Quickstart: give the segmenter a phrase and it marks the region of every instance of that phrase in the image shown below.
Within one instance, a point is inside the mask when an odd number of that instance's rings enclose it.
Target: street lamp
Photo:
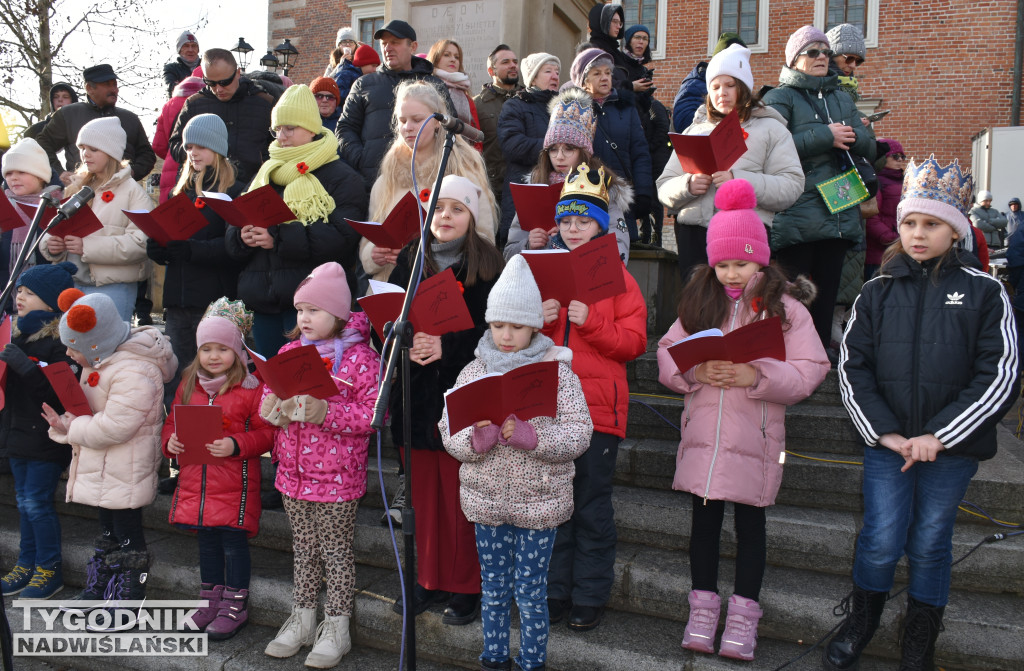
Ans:
[[[267,54],[260,59],[259,63],[264,69],[275,73],[280,66],[280,64],[273,52],[268,50]]]
[[[253,51],[253,47],[246,42],[243,37],[240,37],[237,45],[229,51],[235,52],[242,72],[245,72],[250,57],[249,54]]]
[[[283,43],[274,48],[274,53],[278,55],[279,60],[285,76],[288,76],[290,68],[295,67],[299,51],[291,44],[290,39],[285,39]]]

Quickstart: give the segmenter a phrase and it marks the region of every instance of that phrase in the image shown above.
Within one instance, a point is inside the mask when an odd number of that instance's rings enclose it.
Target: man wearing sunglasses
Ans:
[[[182,108],[169,139],[170,153],[182,164],[186,157],[182,134],[185,126],[191,118],[206,113],[215,114],[223,120],[228,130],[228,157],[236,164],[238,181],[245,183],[251,180],[263,162],[269,158],[268,147],[275,137],[269,132],[271,113],[274,103],[272,96],[258,88],[242,73],[232,53],[220,48],[207,50],[202,59],[204,88],[187,100]]]
[[[133,179],[140,180],[150,172],[155,164],[156,157],[139,117],[131,111],[116,106],[119,92],[116,73],[109,64],[100,64],[83,69],[83,75],[86,100],[66,105],[55,112],[49,122],[36,139],[48,155],[52,168],[59,174],[64,184],[68,184],[74,171],[80,163],[80,154],[76,143],[79,131],[88,122],[98,118],[116,116],[128,138],[123,158],[130,160]],[[64,151],[66,166],[61,166],[56,155],[60,150]]]

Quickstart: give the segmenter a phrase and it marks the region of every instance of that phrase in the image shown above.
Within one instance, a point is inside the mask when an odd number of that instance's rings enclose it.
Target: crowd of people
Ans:
[[[719,545],[726,501],[735,509],[737,568],[717,653],[740,660],[754,660],[766,562],[766,508],[774,503],[782,478],[785,409],[812,394],[831,367],[837,368],[844,403],[864,443],[864,527],[857,542],[850,613],[824,653],[825,669],[852,669],[877,628],[898,561],[906,554],[911,578],[901,669],[930,669],[949,591],[953,519],[978,462],[995,455],[995,426],[1016,396],[1018,360],[1014,309],[1000,282],[983,270],[988,250],[1008,244],[1012,283],[1024,282],[1020,200],[1004,215],[979,191],[956,161],[910,160],[897,139],[879,139],[855,103],[865,44],[856,26],[802,27],[790,36],[778,81],[765,92],[754,82],[747,45],[729,32],[683,82],[669,112],[654,96],[649,28],[626,25],[622,6],[602,3],[589,12],[589,37],[567,69],[552,53],[518,54],[501,43],[487,57],[488,80],[474,96],[459,43],[445,38],[421,53],[414,26],[395,18],[374,33],[379,52],[342,27],[323,75],[306,85],[269,73],[243,73],[230,50],[201,49],[193,32],[183,31],[163,72],[168,94],[151,144],[137,116],[117,106],[117,74],[105,63],[83,70],[84,95],[62,82],[49,90],[53,110],[3,156],[5,196],[18,205],[42,206],[48,184],[69,196],[91,187],[90,208],[103,227],[88,236],[46,234],[15,280],[12,340],[0,353],[7,367],[7,405],[0,414],[0,447],[14,474],[21,533],[20,555],[2,580],[3,594],[45,600],[63,589],[60,524],[52,501],[67,468],[66,500],[98,508],[99,529],[83,589],[67,606],[81,611],[144,597],[150,564],[141,511],[157,497],[160,457],[179,460],[186,451],[174,415],[184,406],[220,406],[225,436],[206,445],[212,463],[180,462],[168,523],[196,533],[203,600],[194,622],[214,640],[229,639],[247,624],[251,567],[248,540],[258,532],[262,508],[260,456],[272,453],[275,487],[292,527],[294,565],[293,610],[265,651],[286,658],[311,645],[305,665],[330,669],[351,649],[357,504],[364,494],[383,343],[353,299],[367,294],[370,279],[415,286],[414,261],[422,253],[424,279],[450,271],[458,283],[473,326],[441,335],[418,331],[409,345],[412,408],[392,394],[389,429],[398,448],[412,435],[412,463],[401,460],[399,489],[382,521],[401,525],[406,479],[416,514],[417,586],[394,606],[411,617],[440,604],[446,626],[483,621],[481,669],[545,668],[550,627],[563,621],[576,633],[599,627],[613,586],[616,542],[611,483],[628,416],[627,364],[648,350],[648,303],[627,266],[631,249],[659,243],[665,213],[674,215],[682,287],[675,322],[658,344],[659,380],[686,398],[673,489],[689,493],[691,590],[682,648],[714,654],[720,616]],[[451,433],[445,392],[483,377],[543,361],[558,362],[555,416],[481,421]],[[525,256],[538,250],[576,250],[605,235],[615,236],[625,290],[591,304],[543,297]],[[708,361],[681,371],[669,347],[706,329],[732,330],[777,317],[785,344],[784,360]],[[426,204],[441,165],[445,133],[438,112],[484,131],[480,145],[456,135],[424,236],[400,248],[383,248],[361,237],[346,221],[383,221],[407,194]],[[337,387],[334,395],[278,397],[254,372],[245,344],[262,357],[314,345]],[[207,223],[187,240],[150,240],[123,212],[154,208],[141,184],[160,154],[160,203],[184,193]],[[728,170],[688,173],[666,134],[706,135],[735,113],[747,148]],[[267,186],[281,198],[296,218],[270,227],[229,225],[205,201]],[[510,192],[512,183],[562,185],[548,228],[526,228]],[[39,365],[60,362],[77,374],[93,414],[72,415],[50,387]],[[145,323],[139,293],[154,263],[163,266],[164,331]],[[12,268],[34,236],[25,225],[6,235],[3,255]],[[520,645],[514,659],[509,630],[512,599],[518,604]],[[326,596],[319,625],[316,608],[324,581]]]

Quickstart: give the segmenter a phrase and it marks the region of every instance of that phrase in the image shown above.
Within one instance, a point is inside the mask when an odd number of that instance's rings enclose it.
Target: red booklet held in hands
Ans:
[[[23,207],[19,211],[5,195],[0,194],[0,226],[0,230],[5,231],[11,231],[28,224],[19,212],[24,212],[29,217],[34,216],[36,208],[32,207],[32,212],[30,215]],[[53,210],[54,216],[57,210]]]
[[[525,365],[502,374],[495,373],[484,376],[465,385],[448,391],[445,395],[445,403],[448,414],[450,435],[454,435],[463,429],[480,421],[489,420],[500,427],[512,413],[520,420],[526,420],[541,416],[555,417],[557,413],[558,364],[555,360]]]
[[[335,395],[339,392],[334,380],[326,366],[315,345],[305,345],[278,354],[268,359],[262,358],[258,353],[248,350],[259,373],[265,383],[278,398],[285,399],[298,395],[310,395],[322,400]]]
[[[51,206],[46,205],[39,225],[41,229],[45,229],[45,227],[58,213],[57,209]],[[34,218],[38,210],[38,205],[18,202],[16,202],[17,208],[27,216],[31,220]],[[4,230],[13,230],[1,225],[0,226]],[[15,226],[12,228],[17,228],[20,226]]]
[[[747,148],[737,111],[733,110],[706,136],[669,133],[669,137],[683,169],[686,173],[711,175],[716,172],[729,170],[742,155],[746,152]]]
[[[626,288],[615,234],[607,234],[595,238],[571,252],[564,250],[523,250],[522,255],[529,265],[540,290],[542,300],[554,298],[564,307],[572,300],[578,300],[588,305],[624,293]]]
[[[365,222],[346,219],[347,223],[358,233],[378,247],[388,249],[400,249],[420,233],[420,222],[418,210],[423,210],[416,196],[411,191],[406,193],[398,203],[387,216],[383,222]]]
[[[85,395],[78,378],[65,360],[42,367],[42,371],[49,381],[66,412],[78,416],[94,414]]]
[[[47,232],[50,236],[62,238],[68,236],[85,237],[103,228],[102,224],[93,212],[90,206],[82,206],[72,216],[60,222],[52,229]],[[57,210],[47,206],[40,224],[44,228],[57,214]],[[28,204],[18,203],[30,218],[35,216],[38,207]]]
[[[211,455],[206,445],[224,437],[223,418],[222,407],[215,405],[175,405],[173,409],[175,417],[175,433],[184,446],[184,452],[175,456],[181,466],[192,464],[217,464],[223,462],[224,458]]]
[[[148,236],[164,247],[172,240],[187,240],[210,223],[203,216],[185,193],[180,193],[150,211],[121,211]]]
[[[756,321],[735,330],[724,336],[719,329],[711,329],[694,334],[671,345],[668,350],[679,370],[685,372],[705,361],[714,360],[730,361],[734,363],[748,363],[757,359],[770,358],[786,361],[786,352],[781,323],[781,318],[777,316]]]
[[[560,198],[563,184],[544,185],[540,184],[525,184],[511,183],[510,187],[516,212],[522,230],[527,232],[539,228],[546,231],[556,226],[554,215],[556,206]]]
[[[204,203],[231,225],[241,228],[247,225],[263,228],[295,220],[295,215],[271,186],[268,184],[232,200],[226,193],[208,193],[202,198]]]
[[[415,331],[437,336],[473,328],[474,324],[461,290],[452,270],[448,269],[421,281],[411,307],[409,316]],[[386,323],[399,317],[406,293],[403,288],[393,284],[369,280],[373,295],[362,297],[358,301],[380,337],[384,338],[383,330]]]

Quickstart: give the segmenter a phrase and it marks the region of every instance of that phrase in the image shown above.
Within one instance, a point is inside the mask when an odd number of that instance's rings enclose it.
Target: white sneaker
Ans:
[[[316,640],[311,651],[304,661],[306,666],[316,668],[330,668],[335,666],[341,661],[342,657],[350,651],[352,646],[349,630],[350,617],[346,615],[339,616],[326,616],[317,629],[316,634]]]
[[[279,658],[286,658],[295,655],[303,645],[312,645],[314,636],[315,609],[293,607],[291,614],[280,628],[276,637],[267,646],[265,650],[266,655]]]

